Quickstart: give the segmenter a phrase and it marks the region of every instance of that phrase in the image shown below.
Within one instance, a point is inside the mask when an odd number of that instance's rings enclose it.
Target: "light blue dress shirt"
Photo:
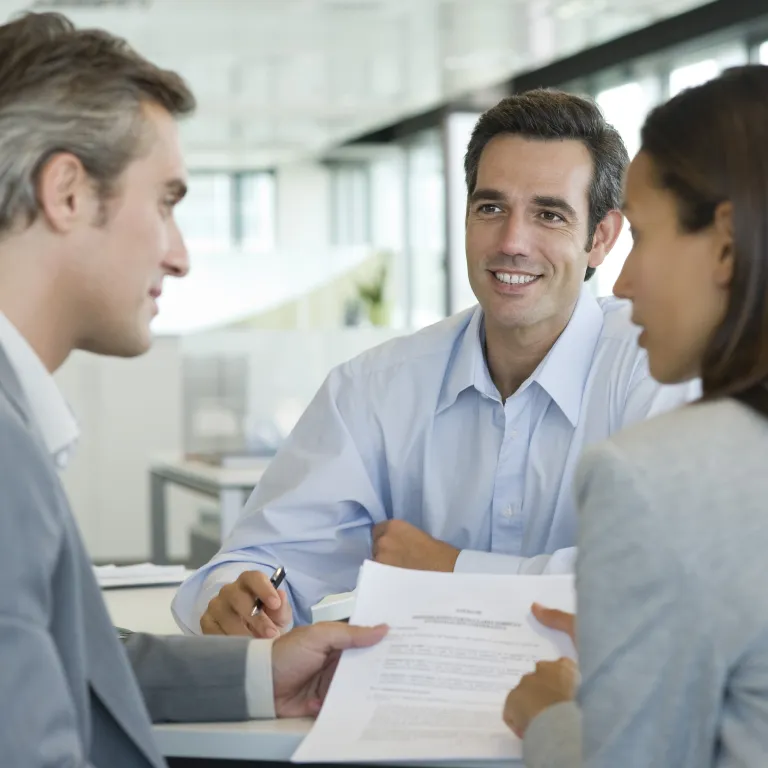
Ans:
[[[372,525],[390,519],[402,519],[461,550],[456,571],[534,573],[572,570],[576,535],[572,477],[583,446],[602,440],[627,425],[681,404],[697,394],[688,387],[661,388],[649,376],[645,355],[637,346],[628,303],[612,299],[595,299],[585,285],[568,326],[534,373],[504,404],[490,377],[483,352],[484,315],[478,306],[416,333],[381,345],[334,369],[269,467],[233,531],[216,556],[181,586],[172,608],[181,628],[199,633],[199,618],[220,588],[246,570],[270,571],[280,563],[287,569],[286,586],[298,624],[311,621],[310,607],[327,595],[354,589],[361,562],[371,556]]]

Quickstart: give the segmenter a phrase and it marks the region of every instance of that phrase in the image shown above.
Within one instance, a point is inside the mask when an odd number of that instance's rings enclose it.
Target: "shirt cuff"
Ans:
[[[562,702],[546,709],[529,724],[523,742],[523,752],[524,762],[527,768],[578,768],[582,765],[581,738],[581,712],[575,702]]]
[[[250,642],[247,649],[246,664],[245,691],[248,716],[252,719],[267,719],[276,717],[274,701],[274,690],[272,668],[272,647],[273,641],[269,639],[257,639]]]

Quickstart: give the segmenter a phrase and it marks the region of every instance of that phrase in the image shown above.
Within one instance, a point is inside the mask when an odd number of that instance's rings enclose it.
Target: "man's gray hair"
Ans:
[[[195,109],[195,98],[179,74],[158,68],[133,51],[124,40],[100,30],[79,30],[60,13],[27,14],[0,28],[0,236],[22,221],[27,226],[33,223],[39,211],[37,188],[40,171],[51,157],[61,152],[71,153],[79,159],[105,200],[113,190],[115,182],[127,165],[144,151],[146,132],[141,105],[154,102],[176,117],[187,114]]]

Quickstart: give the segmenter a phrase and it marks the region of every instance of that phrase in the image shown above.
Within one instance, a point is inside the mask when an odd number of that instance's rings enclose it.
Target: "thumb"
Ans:
[[[532,604],[532,612],[535,618],[543,625],[549,628],[563,632],[569,635],[572,640],[575,644],[575,618],[574,614],[555,609],[547,608],[536,603]]]
[[[314,635],[314,639],[324,646],[327,651],[341,651],[352,648],[370,647],[376,644],[387,634],[389,627],[383,624],[374,627],[354,626],[339,622],[325,622],[313,625],[309,629],[309,634]]]

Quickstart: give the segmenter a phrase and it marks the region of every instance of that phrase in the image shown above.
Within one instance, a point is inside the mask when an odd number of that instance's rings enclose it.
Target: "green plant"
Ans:
[[[376,326],[386,326],[388,321],[386,307],[384,300],[384,296],[387,272],[387,267],[384,263],[380,268],[378,273],[372,282],[364,285],[358,284],[357,289],[358,296],[362,303],[366,305],[369,321]]]
[[[358,294],[362,301],[369,306],[378,305],[383,303],[384,293],[387,271],[386,265],[382,265],[376,278],[370,283],[366,285],[357,284],[357,288]]]

